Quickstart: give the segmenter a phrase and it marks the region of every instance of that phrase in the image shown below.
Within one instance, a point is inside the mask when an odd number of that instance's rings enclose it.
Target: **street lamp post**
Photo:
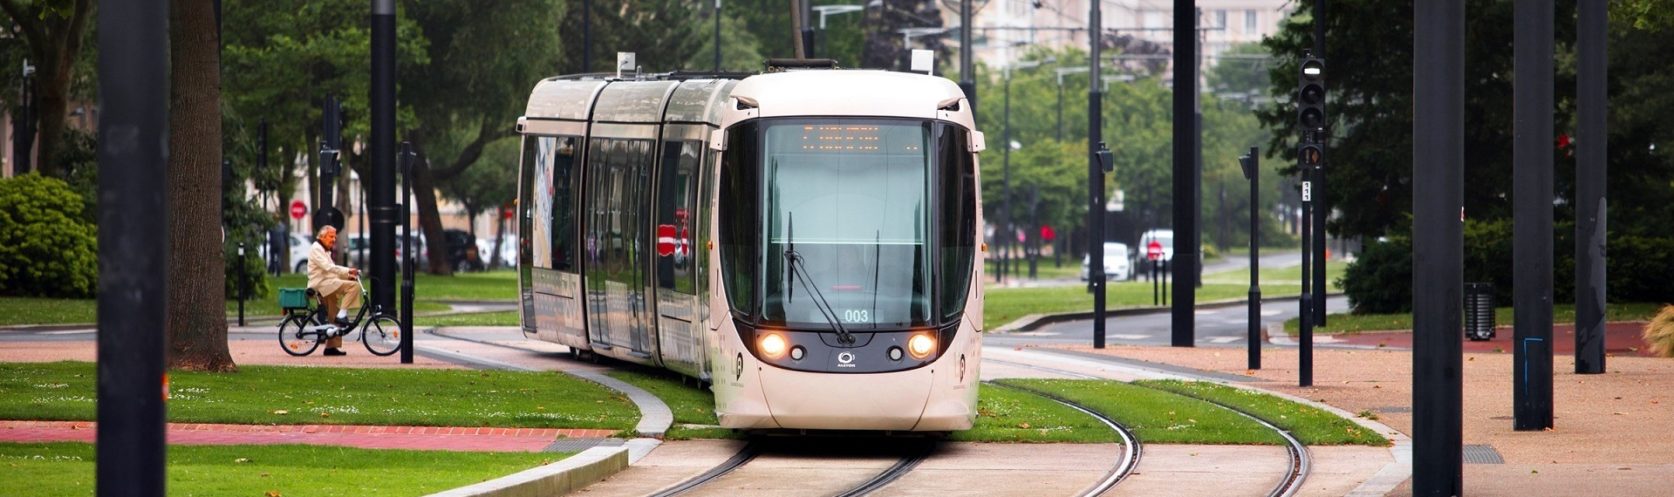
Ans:
[[[996,232],[996,241],[1001,251],[1000,263],[996,276],[998,282],[1003,282],[1008,271],[1012,271],[1011,245],[1015,230],[1011,222],[1011,201],[1009,156],[1012,149],[1020,147],[1011,139],[1010,116],[1010,89],[1013,70],[1034,68],[1043,64],[1056,62],[1055,56],[1040,60],[1019,62],[1006,68],[1004,73],[1003,96],[1003,139],[1004,149],[1002,153],[1003,171],[1002,204],[1000,226],[1005,233]]]

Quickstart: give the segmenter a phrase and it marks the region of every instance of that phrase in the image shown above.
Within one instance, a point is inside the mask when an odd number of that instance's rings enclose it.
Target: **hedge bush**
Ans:
[[[1614,302],[1674,302],[1674,238],[1613,235],[1607,242],[1607,298]],[[1411,240],[1399,235],[1383,242],[1369,243],[1339,282],[1356,313],[1398,313],[1411,311],[1412,281]],[[1513,229],[1511,220],[1467,222],[1464,231],[1463,278],[1464,282],[1487,282],[1494,285],[1496,306],[1511,305],[1514,285],[1513,248]],[[1574,248],[1573,225],[1567,222],[1555,225],[1553,245],[1554,302],[1574,302]]]
[[[32,173],[0,180],[0,295],[66,298],[91,298],[96,290],[97,269],[96,228],[83,216],[84,200],[65,181]]]

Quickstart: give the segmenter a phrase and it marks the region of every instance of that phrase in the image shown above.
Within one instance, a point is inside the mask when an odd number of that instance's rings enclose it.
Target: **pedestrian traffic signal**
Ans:
[[[1323,159],[1324,153],[1322,145],[1317,143],[1304,143],[1299,149],[1299,158],[1302,165],[1310,167],[1319,167],[1323,165]]]
[[[1309,52],[1304,52],[1301,64],[1301,75],[1299,79],[1298,100],[1299,122],[1304,133],[1324,130],[1326,123],[1325,105],[1324,60],[1315,57]]]

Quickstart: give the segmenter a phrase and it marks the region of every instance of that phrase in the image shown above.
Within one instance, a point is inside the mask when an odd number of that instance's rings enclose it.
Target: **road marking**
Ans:
[[[1260,315],[1266,317],[1280,315],[1283,311],[1277,310],[1265,310],[1260,313]]]
[[[1057,336],[1062,334],[1060,332],[1036,331],[1032,332],[1013,333],[1012,336],[1042,337],[1049,336]]]
[[[1211,337],[1207,341],[1211,343],[1220,344],[1225,344],[1234,342],[1239,341],[1243,339],[1242,337],[1230,336]]]
[[[1218,310],[1196,310],[1195,313],[1197,315],[1210,315],[1219,312]]]
[[[61,330],[57,331],[47,331],[39,332],[36,334],[45,335],[61,335],[84,334],[88,334],[95,333],[95,330]]]
[[[1108,337],[1115,339],[1128,340],[1141,340],[1151,338],[1153,335],[1145,334],[1112,334]]]

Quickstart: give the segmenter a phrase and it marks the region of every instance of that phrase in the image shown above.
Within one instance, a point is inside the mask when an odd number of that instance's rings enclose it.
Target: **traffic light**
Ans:
[[[1326,94],[1324,80],[1324,60],[1315,57],[1309,52],[1305,52],[1300,66],[1301,72],[1298,91],[1299,123],[1301,128],[1304,133],[1323,131],[1326,125],[1325,102]]]

